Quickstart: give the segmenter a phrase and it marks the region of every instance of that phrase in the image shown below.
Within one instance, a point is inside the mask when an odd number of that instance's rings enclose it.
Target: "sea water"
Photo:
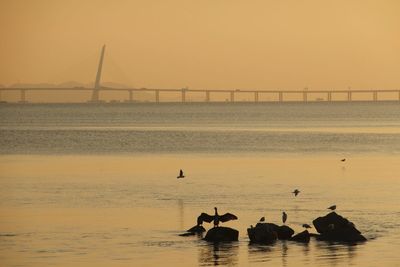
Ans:
[[[398,266],[400,261],[400,196],[400,103],[356,103],[231,103],[41,104],[0,104],[0,261],[2,266],[206,266],[214,265],[261,266],[267,264],[274,266]],[[266,221],[281,224],[282,210],[288,214],[287,224],[297,232],[302,231],[301,225],[328,213],[327,207],[337,204],[337,212],[351,220],[370,241],[359,244],[342,244],[311,240],[308,245],[287,241],[266,245],[250,245],[246,229],[265,215]],[[239,242],[215,245],[207,243],[197,236],[183,237],[178,235],[196,224],[196,218],[202,211],[212,214],[217,206],[220,213],[230,212],[238,216],[238,220],[222,224],[239,230]],[[176,179],[180,168],[185,172],[185,179]],[[296,198],[290,193],[297,187],[301,192]]]

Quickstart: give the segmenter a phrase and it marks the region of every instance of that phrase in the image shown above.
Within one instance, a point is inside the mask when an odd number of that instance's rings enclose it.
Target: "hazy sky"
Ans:
[[[72,80],[91,83],[94,79],[101,45],[107,44],[103,81],[126,83],[136,87],[161,88],[218,88],[301,89],[307,86],[312,89],[343,88],[400,88],[400,0],[394,0],[325,0],[113,0],[0,0],[0,84],[49,82],[54,83]]]

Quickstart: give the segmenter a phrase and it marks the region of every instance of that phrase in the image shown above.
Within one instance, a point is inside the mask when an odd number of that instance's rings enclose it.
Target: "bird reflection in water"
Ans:
[[[184,230],[184,203],[182,199],[178,199],[177,201],[179,213],[179,218],[178,216],[179,220],[180,230]]]
[[[286,241],[284,241],[286,240],[282,241],[282,249],[281,247],[282,255],[282,266],[287,266],[287,255],[288,247]]]
[[[297,246],[301,246],[302,247],[302,251],[305,257],[308,257],[310,250],[310,244],[308,243],[298,243]]]
[[[248,251],[249,261],[252,262],[267,262],[271,261],[271,253],[273,249],[274,244],[265,244],[265,245],[249,243],[248,247]]]
[[[214,266],[223,265],[234,266],[238,264],[238,254],[239,242],[214,243],[202,242],[199,246],[199,257],[198,261],[200,266]]]

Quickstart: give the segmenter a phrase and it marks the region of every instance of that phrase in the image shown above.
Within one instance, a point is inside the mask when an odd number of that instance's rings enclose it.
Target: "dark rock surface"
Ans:
[[[309,233],[310,237],[313,237],[318,239],[320,236],[320,234],[314,233]]]
[[[319,217],[313,221],[313,225],[320,235],[317,240],[337,241],[344,242],[353,242],[366,241],[367,239],[363,236],[359,230],[357,230],[354,224],[345,218],[339,215],[335,212],[332,212],[323,217]]]
[[[191,228],[187,230],[187,232],[192,233],[202,233],[206,231],[206,230],[203,226],[199,225],[195,225],[197,226],[194,226]]]
[[[178,235],[181,236],[185,236],[183,237],[188,236],[192,236],[197,234],[194,232],[186,232]]]
[[[291,240],[292,241],[307,243],[310,241],[310,233],[306,230],[302,232],[297,234],[289,239]]]
[[[215,227],[213,228],[212,228],[207,232],[205,237],[204,240],[211,242],[221,242],[238,241],[239,231],[236,230],[228,227]]]
[[[293,235],[294,234],[294,230],[288,226],[284,225],[280,226],[279,226],[277,230],[278,239],[282,240],[286,240],[290,239]]]
[[[255,227],[248,228],[247,231],[250,241],[254,243],[271,243],[277,240],[278,236],[278,232],[279,226],[275,224],[271,223],[257,223]]]
[[[204,227],[199,225],[196,225],[186,231],[185,233],[179,234],[179,236],[192,236],[197,234],[199,235],[206,231]]]

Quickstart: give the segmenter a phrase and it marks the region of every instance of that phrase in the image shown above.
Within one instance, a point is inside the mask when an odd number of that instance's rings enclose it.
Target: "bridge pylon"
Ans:
[[[103,45],[101,52],[101,54],[97,72],[94,86],[92,95],[90,103],[91,102],[99,102],[99,93],[101,86],[101,76],[103,63],[105,51],[105,45]]]

